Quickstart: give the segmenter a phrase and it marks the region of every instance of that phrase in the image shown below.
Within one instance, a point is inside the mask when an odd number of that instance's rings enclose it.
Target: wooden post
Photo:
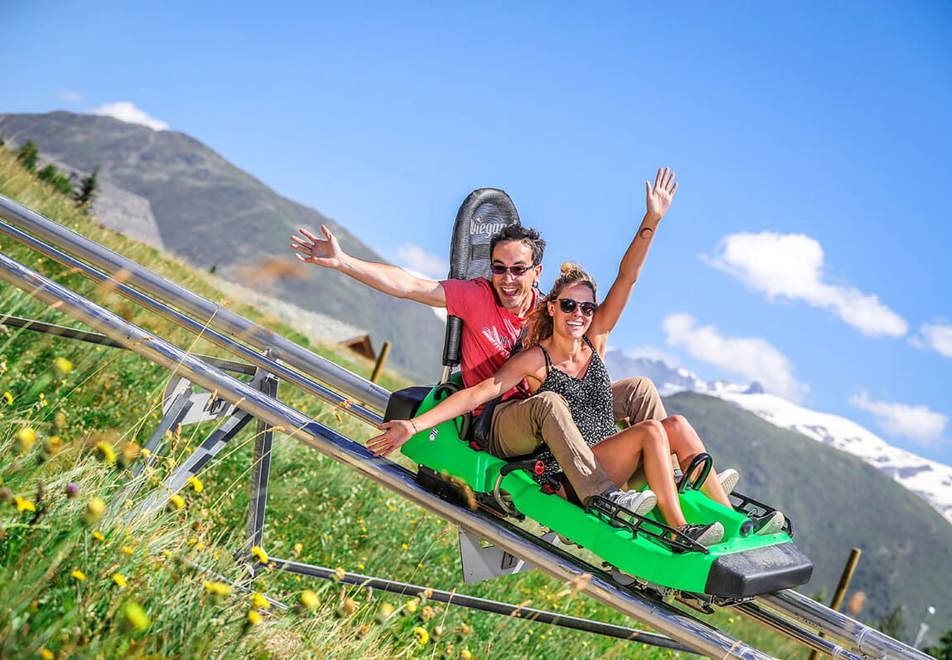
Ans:
[[[844,599],[859,559],[861,554],[861,549],[853,547],[842,572],[840,579],[833,596],[830,607],[834,610],[839,610]],[[811,651],[810,660],[816,660],[819,656],[819,651]]]
[[[379,354],[378,354],[374,368],[369,381],[376,383],[379,376],[385,364],[389,354],[391,346],[391,341],[384,341]]]

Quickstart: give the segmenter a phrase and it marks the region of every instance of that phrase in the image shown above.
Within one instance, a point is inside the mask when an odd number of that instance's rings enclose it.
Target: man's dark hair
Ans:
[[[504,242],[515,241],[520,241],[532,250],[533,267],[541,263],[545,246],[545,242],[541,237],[538,231],[534,229],[520,225],[513,224],[505,227],[492,236],[490,243],[490,258],[497,244]]]

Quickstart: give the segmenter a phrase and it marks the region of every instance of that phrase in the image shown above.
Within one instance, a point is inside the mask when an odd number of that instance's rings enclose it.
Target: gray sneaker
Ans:
[[[752,533],[756,535],[766,535],[776,533],[782,531],[786,521],[782,512],[778,511],[774,511],[758,517],[752,517],[753,526]]]
[[[720,522],[716,522],[705,525],[697,524],[690,524],[682,526],[678,531],[706,548],[723,540],[724,534],[724,528]]]
[[[625,509],[640,516],[644,516],[656,507],[657,497],[649,488],[642,491],[624,491],[616,488],[603,494],[603,497]]]
[[[728,497],[732,493],[740,479],[740,475],[739,471],[733,468],[729,468],[717,474],[717,478],[725,493]]]

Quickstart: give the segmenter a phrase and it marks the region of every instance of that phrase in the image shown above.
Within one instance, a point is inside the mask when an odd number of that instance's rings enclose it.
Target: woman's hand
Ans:
[[[290,236],[291,243],[290,247],[297,251],[296,257],[300,260],[307,263],[313,263],[320,266],[335,269],[339,268],[343,254],[336,238],[325,225],[321,225],[321,229],[324,236],[323,240],[303,227],[299,229],[301,236],[295,235]]]
[[[397,449],[407,442],[416,432],[412,422],[408,420],[393,420],[379,425],[377,428],[385,432],[369,440],[366,447],[377,457],[385,456]]]
[[[655,223],[659,222],[671,206],[673,198],[678,187],[678,183],[674,181],[675,173],[668,168],[658,169],[654,187],[646,180],[646,219]]]

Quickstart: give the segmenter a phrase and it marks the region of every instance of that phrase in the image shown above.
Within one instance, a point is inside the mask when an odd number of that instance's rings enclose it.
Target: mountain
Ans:
[[[937,611],[930,624],[937,632],[952,628],[952,576],[948,569],[952,560],[952,526],[923,500],[901,486],[877,468],[856,457],[793,431],[782,429],[720,398],[685,391],[665,398],[668,413],[684,415],[702,436],[718,467],[737,466],[743,475],[736,490],[782,509],[793,520],[796,543],[815,563],[813,579],[799,590],[811,596],[822,590],[828,602],[852,546],[863,550],[849,592],[865,592],[867,601],[859,616],[872,624],[901,603],[904,607],[904,637],[908,640],[914,636],[921,613],[931,604]]]
[[[11,146],[34,140],[42,157],[83,173],[100,167],[100,202],[96,208],[105,223],[144,241],[157,243],[194,264],[308,309],[333,317],[369,332],[378,348],[385,339],[393,342],[389,365],[422,382],[434,380],[439,373],[444,324],[426,307],[380,294],[340,274],[315,267],[282,269],[280,260],[291,256],[287,238],[301,226],[329,225],[346,251],[365,260],[384,261],[340,224],[277,193],[194,138],[176,131],[160,131],[102,116],[56,112],[45,114],[0,114],[0,135]]]
[[[614,379],[643,374],[651,378],[663,396],[682,391],[696,392],[721,398],[753,413],[778,427],[798,432],[812,439],[858,457],[893,479],[926,501],[952,524],[952,467],[895,447],[855,422],[836,415],[809,410],[776,396],[765,393],[757,382],[745,386],[720,381],[707,382],[686,369],[671,367],[661,360],[630,357],[617,349],[606,353],[606,363]]]

